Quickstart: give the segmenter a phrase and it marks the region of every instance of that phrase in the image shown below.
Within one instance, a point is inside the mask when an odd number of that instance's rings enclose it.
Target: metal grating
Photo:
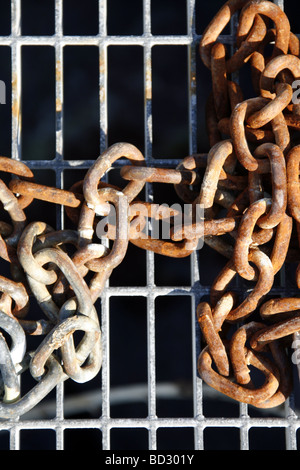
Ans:
[[[54,400],[44,403],[20,419],[0,422],[0,447],[4,446],[5,433],[9,432],[9,449],[14,450],[23,448],[21,434],[25,431],[49,430],[56,433],[54,446],[57,450],[66,449],[66,432],[72,430],[80,430],[85,437],[90,430],[99,431],[98,441],[99,449],[117,449],[112,439],[113,431],[119,429],[132,429],[147,433],[145,448],[151,450],[162,449],[159,434],[161,429],[191,430],[193,436],[189,444],[177,445],[176,449],[207,449],[209,431],[215,432],[218,440],[217,446],[222,447],[221,441],[229,429],[237,431],[236,447],[246,450],[252,447],[251,432],[261,429],[267,433],[273,429],[283,431],[279,447],[297,450],[297,432],[300,425],[293,394],[282,408],[256,414],[246,405],[240,404],[231,409],[225,399],[207,389],[197,375],[196,363],[199,350],[199,333],[195,318],[195,308],[200,299],[209,293],[209,285],[201,284],[199,253],[194,254],[189,258],[190,282],[186,285],[157,285],[155,274],[156,261],[154,253],[148,252],[144,255],[146,259],[146,286],[107,285],[101,300],[101,325],[103,334],[104,356],[102,371],[92,390],[77,389],[80,398],[87,397],[83,404],[101,402],[102,411],[89,418],[69,417],[67,407],[80,408],[80,400],[70,398],[66,392],[67,384],[60,384],[56,389]],[[12,108],[11,157],[22,161],[22,115],[21,111],[22,93],[22,47],[27,46],[48,46],[54,49],[56,66],[55,89],[56,108],[55,155],[53,159],[26,160],[26,164],[35,171],[48,170],[55,173],[55,185],[63,189],[67,172],[85,170],[93,163],[94,159],[64,159],[64,47],[69,46],[96,46],[99,52],[99,109],[100,153],[107,147],[109,134],[108,111],[109,90],[108,59],[108,47],[113,46],[141,46],[143,51],[144,131],[144,154],[149,166],[175,167],[182,158],[166,158],[160,155],[153,157],[153,121],[155,117],[152,104],[153,48],[157,46],[185,46],[188,58],[188,88],[187,97],[189,140],[189,153],[197,153],[198,149],[198,118],[197,99],[202,90],[197,89],[197,46],[201,37],[196,27],[197,9],[203,0],[184,0],[186,5],[187,33],[182,35],[152,35],[151,14],[151,0],[143,0],[143,32],[139,35],[107,35],[107,0],[98,0],[99,32],[92,36],[64,36],[63,23],[63,0],[55,0],[55,34],[47,36],[23,36],[21,26],[21,0],[11,0],[11,34],[0,38],[0,46],[11,47]],[[183,393],[178,384],[157,382],[157,363],[160,359],[157,355],[157,299],[171,295],[190,300],[190,311],[184,316],[191,328],[190,346],[192,365],[191,390],[193,409],[191,416],[161,416],[158,412],[158,398],[165,395],[176,400]],[[147,383],[136,387],[115,389],[111,387],[111,298],[142,297],[146,301]],[[147,412],[145,417],[112,417],[112,406],[115,400],[125,399],[128,394],[133,402],[144,398],[147,405]],[[63,209],[58,207],[56,211],[56,229],[64,228],[65,220]],[[221,37],[225,44],[232,44],[235,25],[233,20],[229,34]],[[144,194],[148,201],[155,200],[153,186],[148,183]],[[207,414],[207,400],[220,407],[221,412]],[[275,288],[276,294],[285,294],[284,273],[280,285]],[[133,440],[129,448],[135,449],[138,442]],[[283,8],[283,0],[274,1]],[[126,445],[124,440],[119,448],[124,449]],[[75,448],[75,442],[70,441],[70,447]],[[124,162],[116,162],[116,168]],[[264,446],[268,449],[268,441]]]

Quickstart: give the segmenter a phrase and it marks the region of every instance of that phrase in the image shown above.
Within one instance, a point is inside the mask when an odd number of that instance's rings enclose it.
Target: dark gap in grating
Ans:
[[[152,183],[153,197],[155,204],[163,204],[172,207],[174,204],[174,208],[179,210],[179,205],[183,211],[184,207],[184,203],[180,197],[176,194],[175,188],[173,184],[163,183]]]
[[[117,296],[110,298],[110,381],[111,389],[120,387],[133,386],[143,386],[147,384],[147,315],[146,298],[135,296]],[[140,405],[144,403],[144,396],[141,400],[137,399],[133,401],[138,407],[135,411],[133,407],[129,407],[125,397],[123,404],[121,400],[116,410],[111,405],[111,416],[128,417],[128,413],[140,411],[144,418],[148,410],[145,407]],[[132,404],[132,400],[128,403]]]
[[[103,180],[105,180],[106,179],[109,184],[121,190],[123,190],[129,182],[130,181],[126,180],[121,176],[120,171],[120,167],[117,167],[117,165],[121,164],[126,162],[126,164],[131,165],[130,161],[125,161],[127,160],[123,157],[122,157],[114,163],[107,173],[103,176]]]
[[[78,169],[74,168],[76,169],[68,169],[64,171],[64,188],[67,190],[71,190],[72,186],[78,182],[83,180],[87,172],[87,169]]]
[[[216,0],[209,2],[204,2],[201,0],[196,0],[195,4],[195,8],[196,32],[202,35],[204,31],[211,21],[222,7],[225,3],[224,0]],[[223,31],[221,35],[230,35],[230,25],[228,24]]]
[[[191,300],[189,296],[178,296],[170,294],[169,296],[160,296],[156,298],[155,305],[155,333],[156,341],[155,345],[156,359],[156,383],[168,383],[176,385],[179,391],[176,406],[170,406],[171,402],[167,400],[157,398],[157,412],[158,416],[168,417],[173,416],[193,416],[192,384],[192,378],[193,374],[192,365],[192,351],[191,336],[192,338]]]
[[[25,160],[49,160],[55,158],[55,59],[54,50],[52,47],[22,46],[22,158]]]
[[[249,450],[285,450],[286,446],[285,435],[285,428],[279,428],[275,427],[271,428],[263,427],[252,427],[249,431]]]
[[[0,61],[1,65],[0,80],[0,119],[1,123],[0,132],[0,154],[7,157],[11,157],[11,126],[12,122],[11,111],[11,48],[6,46],[0,46]]]
[[[180,449],[181,451],[186,450],[194,450],[194,428],[159,428],[157,431],[157,451],[163,451],[176,450]],[[181,463],[185,465],[190,465],[190,460],[186,457],[188,456],[183,454],[176,457],[173,453],[169,458],[174,458],[173,463],[177,465],[175,458],[179,457],[178,463]],[[157,465],[170,464],[170,459],[168,464],[168,458],[166,454],[160,455],[156,454],[157,461],[156,462]],[[193,464],[193,460],[191,460],[191,464]],[[182,459],[185,457],[184,461]]]
[[[122,286],[126,287],[135,286],[146,286],[146,251],[138,246],[134,246],[134,242],[129,242],[127,251],[125,257],[120,265],[115,268],[111,275],[110,280],[110,286],[114,287],[117,286]]]
[[[191,280],[190,271],[190,256],[179,258],[159,254],[155,254],[155,281],[156,285],[180,286],[185,286],[190,285]],[[178,196],[172,184],[155,183],[152,185],[153,193],[153,199],[156,205],[161,205],[166,206],[179,212],[184,218],[184,211],[188,210]],[[155,239],[160,239],[161,247],[165,247],[165,243],[171,244],[169,253],[172,254],[172,244],[180,246],[180,242],[172,242],[171,237],[171,232],[174,225],[174,219],[171,217],[163,220],[155,220],[155,218],[151,218],[151,230],[149,230],[149,236]]]
[[[209,302],[210,296],[211,295],[207,294],[202,296],[201,297],[199,300],[199,302]]]
[[[119,296],[110,298],[110,321],[111,325],[110,329],[111,381],[111,387],[130,384],[145,384],[147,381],[147,352],[146,329],[147,320],[146,315],[146,300],[142,297],[127,297]]]
[[[108,94],[107,98],[108,116],[108,146],[118,142],[128,142],[134,145],[144,154],[144,100],[143,77],[143,51],[142,47],[136,46],[110,46],[108,49]]]
[[[199,250],[197,254],[199,258],[199,273],[200,285],[210,287],[215,280],[217,276],[229,260],[205,243],[204,246]]]
[[[27,36],[42,36],[51,35],[55,34],[55,4],[54,0],[49,0],[45,2],[37,2],[34,0],[21,0],[21,10],[22,14],[21,21],[21,27],[22,35]]]
[[[133,419],[146,418],[148,414],[148,406],[145,400],[144,404],[139,396],[137,400],[131,403],[119,403],[112,398],[111,399],[110,407],[111,411],[111,418],[126,419]],[[122,388],[122,393],[124,397],[128,396],[128,393],[134,394],[134,391],[129,389],[127,393],[126,388]],[[145,396],[146,398],[147,392],[145,388]]]
[[[181,35],[187,34],[187,15],[186,0],[165,0],[163,3],[159,0],[151,0],[151,33],[155,35]],[[172,21],[169,19],[172,18]]]
[[[189,154],[188,98],[187,54],[187,47],[183,46],[178,46],[155,46],[152,50],[152,75],[153,97],[152,105],[153,121],[153,154],[154,158],[183,158]]]
[[[286,14],[289,19],[291,30],[292,33],[297,34],[299,33],[299,18],[297,14],[295,14],[299,6],[297,0],[288,0],[284,2],[284,10]]]
[[[132,429],[124,428],[116,429],[118,428],[112,428],[110,434],[111,445],[110,450],[132,450],[136,451],[148,449],[148,430],[141,428]]]
[[[196,67],[197,85],[196,89],[197,97],[197,151],[200,153],[209,153],[210,147],[206,123],[206,107],[209,96],[212,91],[211,76],[210,70],[204,65],[201,59],[197,48],[196,51]]]
[[[70,450],[74,451],[77,449],[81,449],[83,445],[86,451],[102,451],[102,435],[101,430],[92,428],[74,429],[68,428],[64,430],[64,450]]]
[[[238,418],[240,409],[239,408],[239,404],[237,401],[225,396],[221,392],[215,391],[208,386],[204,385],[203,396],[203,413],[206,418]],[[203,348],[207,345],[203,344]]]
[[[98,0],[91,0],[87,3],[83,2],[79,0],[63,0],[63,31],[64,35],[80,36],[93,35],[97,35],[99,31],[99,19]]]
[[[193,416],[192,405],[192,390],[191,385],[187,385],[184,383],[179,384],[180,389],[180,397],[174,399],[165,397],[160,399],[159,392],[157,394],[157,412],[158,416],[165,418],[190,418]]]
[[[84,160],[97,158],[99,154],[99,143],[100,139],[99,124],[99,49],[94,46],[68,46],[64,48],[64,158],[75,160],[80,159]]]
[[[20,433],[20,449],[24,451],[25,450],[56,450],[56,434],[54,430],[42,429],[22,429]]]
[[[189,286],[191,282],[190,267],[190,257],[178,258],[163,256],[165,255],[155,254],[155,284],[158,286],[185,286],[183,287]]]
[[[11,1],[9,0],[2,0],[1,3],[0,25],[0,36],[8,36],[11,32]]]
[[[294,263],[290,262],[292,263],[287,263],[285,267],[285,283],[287,290],[288,288],[297,289],[296,283],[296,279],[295,275],[298,264],[299,263]]]
[[[186,0],[165,0],[163,3],[159,0],[151,0],[151,31],[153,35],[183,35],[187,34],[187,13]],[[172,21],[169,20],[172,18]]]
[[[300,431],[298,427],[296,434],[297,449],[299,449],[300,443]]]
[[[240,450],[240,433],[239,429],[235,428],[224,427],[220,428],[214,427],[208,427],[204,429],[204,450],[210,451],[231,450]]]
[[[119,36],[124,35],[143,35],[143,2],[139,1],[135,1],[125,2],[122,0],[110,0],[107,4],[107,34],[111,36],[115,35]]]
[[[251,68],[250,64],[245,64],[242,68],[239,73],[239,84],[242,90],[245,101],[247,99],[256,97],[256,94],[253,88],[253,86],[252,81],[248,79],[251,75]]]
[[[0,450],[9,450],[10,442],[10,432],[5,430],[1,430],[0,433]]]

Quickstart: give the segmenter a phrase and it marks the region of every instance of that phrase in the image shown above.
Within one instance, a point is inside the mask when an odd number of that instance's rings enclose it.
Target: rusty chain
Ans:
[[[226,242],[219,249],[229,259],[212,284],[209,301],[198,304],[197,315],[202,337],[203,348],[198,357],[198,371],[201,378],[210,386],[236,400],[262,409],[281,405],[292,391],[293,342],[299,329],[299,298],[266,299],[274,284],[274,276],[291,260],[297,264],[295,279],[298,288],[299,258],[299,160],[300,150],[297,144],[299,125],[299,105],[295,97],[295,85],[300,76],[299,39],[291,32],[288,18],[278,6],[268,1],[228,0],[207,27],[200,42],[199,51],[203,62],[210,69],[212,78],[212,92],[207,105],[206,120],[211,149],[201,188],[199,201],[205,204],[208,217],[218,218],[217,202],[214,197],[215,190],[220,187],[220,175],[246,176],[244,187],[234,189],[235,200],[227,209],[227,218],[234,218],[238,223],[227,234]],[[232,17],[238,13],[236,53],[230,58],[225,46],[217,39]],[[247,66],[250,73],[249,81],[253,89],[248,97],[238,82],[234,83],[232,74]],[[236,276],[252,284],[243,296],[235,294],[232,282]],[[255,369],[264,374],[263,386],[256,380]],[[195,169],[188,158],[183,160],[181,168]],[[270,55],[266,55],[267,45],[272,45]]]
[[[175,169],[147,167],[142,153],[130,143],[118,143],[111,146],[96,160],[83,179],[67,190],[37,184],[32,172],[24,163],[4,157],[0,157],[0,170],[11,175],[9,184],[0,179],[0,201],[11,222],[0,222],[0,257],[9,263],[11,278],[0,276],[0,351],[1,391],[0,418],[12,418],[24,414],[39,402],[59,383],[68,379],[81,383],[89,381],[99,373],[102,363],[101,325],[95,305],[113,271],[124,259],[129,244],[169,257],[187,257],[199,247],[200,240],[225,257],[226,263],[212,284],[209,301],[201,301],[196,309],[203,347],[198,358],[198,374],[210,386],[236,400],[261,408],[276,407],[286,400],[292,389],[292,351],[294,335],[300,331],[300,298],[267,299],[277,273],[290,261],[298,263],[295,274],[296,285],[300,289],[300,203],[299,180],[300,147],[297,143],[300,120],[299,103],[295,102],[294,84],[300,77],[300,46],[298,38],[291,32],[288,18],[279,7],[269,1],[228,0],[205,30],[199,45],[200,58],[212,74],[212,91],[207,101],[206,120],[210,149],[207,155],[198,154],[186,156]],[[43,221],[28,221],[26,211],[34,199],[62,205],[74,228],[57,231]],[[140,196],[147,181],[171,185],[182,203],[190,209],[186,215],[177,204],[171,207],[143,201]],[[225,45],[217,40],[234,14],[239,14],[235,53],[230,57]],[[125,187],[120,188],[104,182],[103,178],[119,158],[126,158],[129,162],[119,170]],[[255,96],[247,96],[235,79],[236,73],[244,66],[248,67]],[[150,221],[169,223],[169,237],[156,237],[147,231]],[[20,376],[28,372],[36,381],[34,388],[21,397]],[[231,282],[237,277],[252,285],[244,294],[235,292]],[[32,335],[42,339],[35,351],[27,351],[27,338]],[[37,302],[41,319],[31,318],[31,297]],[[257,384],[253,368],[264,375],[264,384]],[[78,343],[76,331],[84,333]],[[272,51],[268,57],[265,51],[270,44]]]

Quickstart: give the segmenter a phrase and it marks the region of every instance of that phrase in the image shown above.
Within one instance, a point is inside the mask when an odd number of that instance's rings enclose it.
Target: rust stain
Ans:
[[[12,117],[15,119],[19,117],[20,107],[20,105],[17,91],[18,85],[18,78],[16,73],[14,73],[12,77],[12,89],[13,93],[12,108]]]
[[[100,75],[104,75],[106,72],[106,52],[103,50],[100,51],[99,63],[99,67]]]
[[[62,65],[60,60],[57,60],[56,63],[56,82],[61,82],[62,78]],[[56,100],[56,112],[59,113],[62,111],[62,102],[60,97],[57,97]]]
[[[12,117],[15,119],[19,117],[19,103],[17,99],[14,99],[12,103]]]
[[[62,112],[62,103],[60,98],[56,98],[56,112],[58,113]]]
[[[100,102],[103,103],[105,102],[106,92],[105,94],[105,89],[102,85],[102,87],[100,87]]]
[[[58,60],[56,62],[56,81],[61,81],[62,75],[62,69],[61,62],[62,61]]]
[[[146,67],[145,72],[145,100],[147,101],[152,99],[152,73],[151,60],[152,59],[148,58],[146,63],[145,66]]]
[[[196,90],[196,75],[194,73],[191,75],[190,86],[190,90],[191,94],[194,94]]]

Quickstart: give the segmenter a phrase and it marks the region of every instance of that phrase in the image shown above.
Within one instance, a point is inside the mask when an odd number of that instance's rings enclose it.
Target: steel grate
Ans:
[[[32,431],[53,431],[55,435],[52,447],[59,450],[76,447],[75,441],[66,437],[69,431],[80,431],[84,439],[93,430],[97,434],[95,447],[105,450],[134,449],[138,447],[153,450],[166,448],[167,444],[160,438],[162,430],[178,430],[179,436],[174,445],[176,450],[191,449],[200,450],[208,448],[215,437],[209,441],[210,432],[215,434],[217,441],[214,445],[222,449],[222,441],[228,430],[234,430],[237,448],[244,450],[252,448],[252,432],[261,440],[266,450],[271,441],[261,439],[260,429],[266,433],[276,430],[280,431],[280,442],[278,448],[297,450],[297,432],[300,425],[296,405],[296,393],[279,409],[256,413],[245,404],[234,405],[207,388],[198,377],[196,363],[199,350],[199,333],[195,318],[195,308],[200,299],[209,293],[209,284],[201,280],[201,253],[194,253],[189,260],[189,272],[190,282],[176,285],[158,284],[155,272],[157,265],[156,255],[148,251],[145,255],[145,285],[107,285],[99,304],[104,350],[104,359],[101,374],[94,382],[91,389],[77,388],[75,396],[67,393],[68,384],[59,384],[54,395],[19,420],[0,421],[0,448],[7,446],[12,450],[23,449],[23,434]],[[153,154],[153,126],[156,116],[153,110],[153,49],[162,46],[172,47],[183,46],[187,53],[187,90],[186,97],[188,140],[188,150],[189,154],[198,152],[199,124],[199,96],[202,92],[197,84],[198,77],[198,45],[201,34],[197,27],[197,12],[204,0],[181,0],[185,5],[187,30],[186,34],[152,35],[151,10],[151,0],[142,0],[143,29],[141,35],[109,35],[107,28],[107,0],[98,0],[99,31],[97,35],[64,35],[64,0],[55,0],[52,5],[55,10],[55,31],[53,35],[22,35],[22,0],[11,0],[11,34],[0,36],[0,48],[8,46],[11,50],[11,75],[12,79],[11,96],[12,113],[11,130],[11,158],[23,160],[22,141],[22,51],[25,46],[53,48],[55,55],[55,155],[48,159],[25,159],[26,164],[35,171],[47,170],[55,175],[56,187],[64,188],[68,172],[83,172],[92,164],[97,156],[79,159],[66,159],[64,153],[64,133],[65,129],[64,108],[65,89],[64,76],[64,49],[69,46],[91,46],[98,49],[99,94],[98,99],[99,121],[99,153],[108,147],[110,136],[108,109],[110,96],[110,83],[108,49],[114,46],[142,48],[143,97],[144,101],[144,139],[142,151],[149,166],[175,167],[185,155],[174,158]],[[146,380],[144,384],[122,384],[118,387],[111,386],[112,327],[112,301],[124,298],[142,298],[145,305],[145,353],[147,361]],[[182,298],[190,308],[184,317],[190,328],[190,354],[191,362],[188,366],[192,371],[188,388],[184,391],[178,382],[161,382],[158,378],[158,341],[163,340],[157,336],[158,299],[170,297],[178,298],[178,309]],[[192,405],[191,415],[162,415],[158,410],[159,400],[168,399],[179,400],[185,397],[186,392]],[[143,417],[118,417],[112,410],[114,404],[123,400],[134,403],[142,401],[146,404],[147,411]],[[114,430],[135,430],[130,443],[124,440],[118,443],[112,438]],[[65,227],[65,215],[62,208],[57,207],[55,217],[56,229]],[[224,43],[232,45],[235,25],[233,20],[228,34],[220,37]],[[286,289],[284,273],[279,284],[274,289],[277,295],[285,295]],[[149,201],[155,200],[153,184],[146,183],[145,197]],[[78,417],[87,406],[91,406],[90,417]],[[190,440],[186,443],[183,437],[185,431],[189,431]],[[145,437],[141,445],[137,436],[140,431]],[[212,2],[216,12],[223,2]],[[208,402],[217,408],[207,413]],[[278,0],[277,4],[283,8],[285,2]],[[69,408],[75,411],[75,418],[69,413]],[[115,168],[124,163],[117,161]],[[230,448],[234,444],[225,440]]]

